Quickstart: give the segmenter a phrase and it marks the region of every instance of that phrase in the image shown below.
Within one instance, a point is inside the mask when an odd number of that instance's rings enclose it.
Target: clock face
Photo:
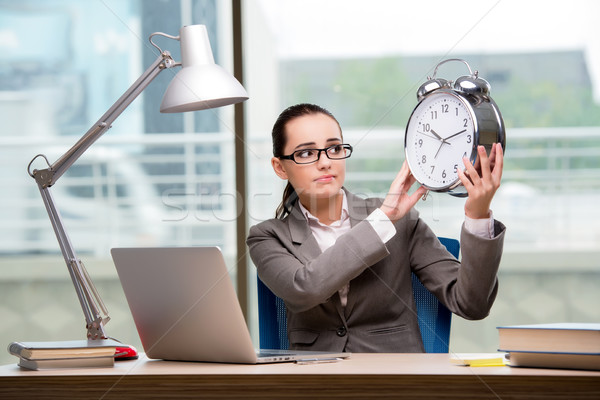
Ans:
[[[405,143],[406,158],[412,173],[417,181],[429,189],[442,191],[455,187],[458,182],[458,169],[464,169],[463,156],[473,161],[473,151],[476,147],[475,125],[471,108],[467,101],[448,91],[440,91],[429,95],[420,102],[412,113],[406,130]]]

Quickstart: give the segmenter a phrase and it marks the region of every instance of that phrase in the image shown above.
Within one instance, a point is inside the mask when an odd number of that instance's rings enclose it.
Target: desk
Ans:
[[[340,362],[304,365],[290,363],[258,365],[236,365],[148,360],[142,356],[139,361],[118,361],[114,368],[32,371],[22,370],[14,364],[0,367],[0,399],[56,399],[60,398],[87,399],[197,398],[202,395],[211,398],[307,398],[348,399],[383,398],[490,399],[501,400],[535,398],[540,399],[600,399],[600,371],[578,371],[499,367],[470,367],[451,365],[448,354],[354,354],[348,359]]]

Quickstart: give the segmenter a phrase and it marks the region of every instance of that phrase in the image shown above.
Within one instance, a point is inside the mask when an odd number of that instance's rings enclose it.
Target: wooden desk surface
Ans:
[[[15,399],[23,398],[54,399],[67,397],[72,399],[175,398],[196,398],[202,395],[212,398],[341,398],[345,399],[387,397],[401,398],[472,399],[524,399],[528,398],[549,399],[600,399],[600,371],[585,371],[500,367],[468,367],[451,365],[448,354],[353,354],[349,359],[333,363],[301,365],[290,363],[255,365],[240,365],[162,361],[145,359],[117,362],[114,368],[82,369],[63,369],[40,371],[22,370],[14,364],[0,367],[0,398]]]

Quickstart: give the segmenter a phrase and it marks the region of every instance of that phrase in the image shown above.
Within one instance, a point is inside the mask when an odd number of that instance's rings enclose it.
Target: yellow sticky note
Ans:
[[[451,363],[457,365],[461,365],[475,367],[488,367],[505,366],[506,362],[505,353],[462,353],[460,354],[452,354],[450,358]]]

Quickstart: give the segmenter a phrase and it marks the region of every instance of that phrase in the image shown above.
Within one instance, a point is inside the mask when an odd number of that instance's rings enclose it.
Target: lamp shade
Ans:
[[[240,83],[222,67],[215,64],[205,25],[192,25],[181,28],[180,33],[181,57],[182,68],[174,77],[165,91],[160,108],[161,113],[173,113],[200,110],[224,106],[240,102],[248,99],[248,94]]]

